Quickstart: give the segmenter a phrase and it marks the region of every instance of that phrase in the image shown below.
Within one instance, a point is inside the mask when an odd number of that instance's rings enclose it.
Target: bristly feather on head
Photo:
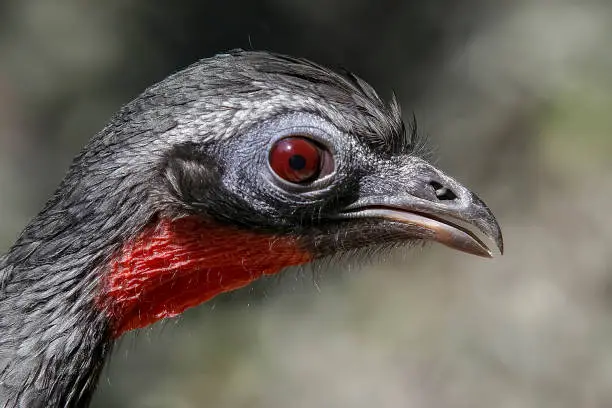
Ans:
[[[256,123],[287,112],[296,111],[316,114],[330,120],[342,130],[359,138],[380,153],[391,155],[411,153],[418,143],[415,122],[411,123],[407,129],[402,119],[401,108],[394,93],[388,103],[382,100],[373,87],[351,72],[341,69],[333,70],[305,59],[271,53],[236,50],[216,56],[214,60],[204,60],[192,65],[180,73],[181,81],[177,83],[172,76],[146,91],[156,95],[169,93],[163,91],[169,81],[172,87],[167,90],[175,94],[177,84],[182,88],[183,104],[194,104],[202,118],[202,131],[213,137],[222,137],[244,132]],[[188,95],[196,93],[207,97],[205,101],[190,100]],[[205,127],[204,123],[223,123],[225,126]],[[214,94],[221,90],[224,94]],[[178,132],[182,127],[179,121]]]

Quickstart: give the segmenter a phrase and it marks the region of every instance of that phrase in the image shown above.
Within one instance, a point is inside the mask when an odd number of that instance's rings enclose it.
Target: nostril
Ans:
[[[442,201],[451,201],[457,199],[457,197],[455,193],[451,190],[439,183],[435,181],[431,181],[429,184],[431,185],[435,192],[437,198]]]

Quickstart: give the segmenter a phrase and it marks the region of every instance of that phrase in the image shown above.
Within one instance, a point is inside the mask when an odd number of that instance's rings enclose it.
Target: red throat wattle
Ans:
[[[178,315],[188,308],[195,306],[220,294],[242,287],[263,276],[275,274],[285,267],[307,263],[312,259],[311,255],[299,246],[296,238],[287,236],[274,236],[245,231],[211,223],[195,217],[186,217],[175,220],[164,220],[146,230],[133,241],[126,243],[118,256],[111,264],[98,302],[107,312],[112,323],[114,337],[120,336],[123,332],[146,326],[160,319]]]

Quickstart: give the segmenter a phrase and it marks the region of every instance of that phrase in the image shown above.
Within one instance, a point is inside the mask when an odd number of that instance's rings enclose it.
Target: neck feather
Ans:
[[[66,276],[64,280],[25,285],[20,284],[20,278],[12,278],[0,291],[0,407],[6,408],[21,407],[47,408],[54,407],[87,407],[95,389],[98,378],[112,346],[112,342],[106,319],[85,301],[87,289],[76,280]],[[15,271],[13,266],[4,264],[0,260],[0,277],[13,274],[28,279],[28,271],[21,270]],[[58,286],[47,287],[52,283]]]
[[[230,228],[190,216],[177,219],[161,219],[121,244],[112,244],[125,233],[110,230],[102,218],[96,216],[77,230],[71,229],[75,223],[61,213],[44,213],[29,226],[9,253],[0,260],[0,407],[87,407],[95,389],[98,378],[112,347],[113,340],[126,331],[146,326],[160,319],[176,315],[219,294],[244,286],[264,275],[275,274],[285,267],[309,262],[312,258],[292,236],[276,236]],[[135,223],[126,215],[117,218],[115,226],[135,230]],[[103,235],[105,240],[91,239]],[[53,222],[54,230],[46,227]]]

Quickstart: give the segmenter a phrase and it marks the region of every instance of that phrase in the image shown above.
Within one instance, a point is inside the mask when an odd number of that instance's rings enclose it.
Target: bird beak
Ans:
[[[353,218],[380,219],[404,224],[411,235],[419,239],[435,241],[457,250],[471,254],[489,258],[493,257],[494,246],[503,255],[503,239],[501,229],[492,212],[478,196],[456,181],[431,165],[419,159],[413,158],[407,165],[401,166],[392,181],[387,177],[368,180],[361,190],[367,193],[342,211],[342,218]],[[373,182],[377,184],[376,189],[366,185]],[[386,185],[387,189],[380,189],[381,184]],[[386,190],[383,195],[381,190]]]

